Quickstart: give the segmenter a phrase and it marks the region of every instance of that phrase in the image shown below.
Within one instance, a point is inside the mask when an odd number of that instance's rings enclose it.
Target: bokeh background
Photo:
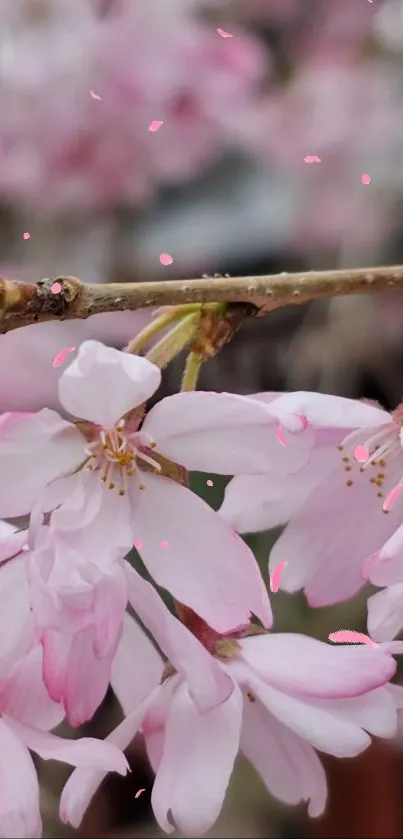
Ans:
[[[88,282],[191,278],[220,272],[235,275],[403,263],[403,0],[3,0],[0,4],[0,274],[30,280],[73,273]],[[227,348],[203,369],[201,387],[245,393],[258,390],[308,389],[378,400],[391,409],[403,398],[403,296],[396,294],[343,299],[280,311],[261,321],[246,324]],[[210,837],[284,838],[403,837],[403,754],[400,744],[377,744],[355,761],[326,761],[330,788],[328,812],[322,820],[307,823],[303,809],[286,809],[268,797],[256,775],[243,763],[238,766],[222,816]],[[61,371],[51,366],[57,351],[93,336],[120,348],[149,320],[150,312],[99,315],[86,321],[32,326],[0,337],[0,411],[58,407],[57,381]],[[93,802],[79,836],[159,837],[149,806],[152,777],[139,740],[131,749],[132,778],[109,779]],[[365,630],[365,594],[347,605],[311,612],[302,599],[279,593],[273,596],[277,630],[306,632],[320,638],[343,626]],[[57,822],[57,797],[68,770],[44,762],[40,767],[46,836],[72,835]],[[104,736],[119,719],[120,710],[112,692],[84,733]],[[194,489],[217,508],[226,483],[217,476],[194,476]],[[249,539],[266,575],[267,557],[275,532]],[[166,372],[164,393],[178,389],[181,358]],[[169,264],[161,264],[161,254],[170,254]],[[136,800],[133,794],[142,786],[146,791]]]

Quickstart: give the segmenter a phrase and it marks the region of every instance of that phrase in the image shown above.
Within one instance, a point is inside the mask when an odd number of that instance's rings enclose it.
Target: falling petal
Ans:
[[[167,540],[163,540],[161,543],[161,548],[165,549],[167,548],[169,544]]]
[[[398,497],[403,490],[403,485],[398,485],[389,492],[383,504],[383,511],[388,513],[392,505]]]
[[[375,647],[380,646],[374,642],[369,636],[363,633],[352,630],[340,630],[329,634],[328,639],[334,643],[342,643],[363,644]]]
[[[281,426],[282,425],[278,425],[277,428],[276,433],[276,437],[278,441],[283,447],[286,446],[286,440],[283,434],[283,432]]]
[[[369,174],[363,174],[361,178],[361,183],[365,185],[366,185],[370,184],[371,180],[371,178]]]
[[[140,541],[138,540],[134,542],[134,546],[137,550],[141,550],[143,546],[143,543]]]
[[[163,125],[163,121],[159,120],[155,120],[151,122],[150,123],[148,127],[149,132],[155,133]]]
[[[29,232],[24,232],[23,235],[24,240],[26,240],[30,239],[31,235]]]
[[[233,34],[230,33],[220,28],[217,28],[217,31],[219,35],[223,38],[230,38],[234,37]]]
[[[98,95],[92,90],[89,91],[92,98],[98,100],[102,101],[102,98]]]
[[[74,346],[70,346],[72,347],[67,347],[61,350],[56,356],[53,362],[53,368],[56,368],[60,366],[63,362],[69,353],[74,351],[77,348]]]
[[[353,454],[354,458],[357,462],[364,463],[369,459],[370,453],[368,446],[364,445],[358,445],[355,449]]]
[[[160,254],[159,259],[160,263],[165,266],[169,265],[173,263],[173,259],[171,255],[167,253],[164,253]]]
[[[271,574],[270,579],[270,587],[271,591],[275,593],[278,591],[280,583],[280,578],[282,573],[284,569],[288,564],[286,560],[283,560],[275,566]]]
[[[304,162],[308,164],[319,163],[321,163],[322,162],[320,157],[316,155],[306,155],[308,156],[304,157]]]
[[[51,287],[51,292],[54,294],[60,293],[62,291],[62,287],[60,283],[56,282],[54,282]]]
[[[145,788],[140,788],[135,794],[135,798],[137,799],[145,790]]]
[[[210,479],[209,478],[206,482],[207,485],[209,486],[213,486],[213,481]]]

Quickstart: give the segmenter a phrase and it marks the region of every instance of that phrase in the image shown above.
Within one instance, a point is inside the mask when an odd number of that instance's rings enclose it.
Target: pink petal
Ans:
[[[95,631],[93,627],[88,627],[75,635],[72,643],[67,666],[63,699],[68,721],[73,727],[77,727],[90,720],[105,697],[110,679],[112,657],[99,659],[94,652],[95,636]]]
[[[223,38],[230,38],[234,37],[233,34],[230,33],[220,28],[218,28],[217,31],[219,35]]]
[[[143,478],[146,488],[140,495],[133,513],[133,522],[136,536],[141,542],[140,555],[157,584],[167,589],[177,599],[190,607],[218,632],[225,632],[249,622],[251,612],[260,618],[266,627],[271,625],[272,617],[268,595],[255,559],[249,548],[205,502],[189,490],[166,478],[148,474]],[[161,541],[168,541],[168,547],[162,551]]]
[[[138,624],[129,614],[125,614],[123,621],[123,632],[112,664],[111,683],[116,696],[126,716],[140,704],[151,692],[159,684],[163,667],[163,660],[152,643]]]
[[[318,707],[318,703],[288,695],[270,687],[252,676],[244,683],[272,715],[303,739],[319,750],[337,757],[352,757],[358,754],[370,745],[370,737],[355,723],[334,714],[331,709],[327,710]]]
[[[377,648],[361,647],[335,647],[307,636],[289,633],[244,638],[241,642],[243,658],[262,680],[281,690],[307,696],[330,698],[360,695],[385,683],[393,676],[396,666],[394,659]]]
[[[308,813],[312,818],[321,815],[325,807],[327,795],[326,775],[319,759],[312,747],[268,713],[259,701],[252,703],[245,698],[241,739],[241,749],[246,758],[253,764],[271,794],[288,805],[295,805],[303,801],[308,801]]]
[[[73,772],[63,789],[60,801],[60,818],[63,823],[70,823],[73,827],[78,828],[83,818],[85,812],[97,790],[108,772],[81,768]],[[141,726],[150,704],[161,689],[159,686],[142,704],[108,735],[105,742],[113,744],[123,751],[128,746]]]
[[[403,583],[399,583],[391,586],[377,593],[368,599],[367,603],[368,613],[368,628],[372,636],[380,641],[387,641],[395,637],[399,632],[403,625]]]
[[[25,556],[20,556],[0,567],[0,635],[1,639],[0,656],[0,679],[9,676],[11,668],[29,649],[34,641],[35,635],[35,626],[34,617],[30,609],[28,579],[27,581]]]
[[[76,347],[75,346],[71,346],[63,349],[56,355],[53,362],[53,366],[54,368],[58,368],[63,362],[71,352],[75,351]]]
[[[0,762],[0,787],[1,791],[0,808],[0,834],[11,839],[33,839],[42,835],[42,827],[39,808],[39,787],[36,770],[32,759],[28,751],[4,720],[0,719],[0,750],[3,758]]]
[[[198,392],[180,393],[166,398],[153,407],[145,419],[144,428],[156,442],[158,451],[191,470],[213,472],[227,475],[246,474],[259,474],[267,472],[296,472],[307,461],[312,443],[311,436],[302,430],[304,426],[298,417],[294,420],[301,432],[289,436],[285,426],[282,430],[288,445],[280,447],[276,436],[278,417],[272,410],[272,405],[259,400],[227,393]]]
[[[129,584],[129,597],[131,605],[176,669],[183,677],[188,684],[189,692],[200,710],[208,710],[226,700],[233,690],[233,683],[217,660],[213,658],[192,633],[178,620],[171,614],[151,584],[145,581],[127,563],[126,568]]]
[[[155,120],[151,122],[150,121],[148,128],[148,130],[152,133],[154,133],[159,130],[163,124],[163,120]]]
[[[0,516],[13,517],[29,513],[35,502],[48,483],[58,476],[76,468],[85,457],[84,450],[83,437],[72,424],[62,420],[56,412],[45,409],[35,414],[3,414],[0,426]]]
[[[40,731],[19,722],[7,720],[9,724],[25,745],[45,760],[55,760],[79,767],[100,770],[104,772],[114,771],[124,776],[128,769],[128,763],[121,749],[109,742],[86,737],[75,740],[63,738],[48,732]]]
[[[368,578],[374,585],[382,586],[391,585],[403,581],[403,525],[400,525],[387,541],[383,545],[380,550],[373,553],[362,565],[362,572],[364,579]]]
[[[281,416],[281,412],[305,416],[310,424],[320,427],[352,429],[357,428],[369,428],[386,424],[391,422],[390,414],[375,406],[357,400],[331,395],[309,392],[299,391],[280,395],[277,400],[271,402],[270,407]]]
[[[224,500],[219,512],[228,523],[240,533],[253,532],[264,530],[286,523],[308,497],[311,491],[322,481],[335,465],[335,450],[342,437],[338,431],[332,433],[320,431],[316,432],[314,447],[311,451],[307,466],[295,474],[290,474],[238,476],[232,479],[226,487]]]
[[[64,711],[61,705],[51,700],[44,683],[42,673],[42,647],[38,644],[18,662],[11,671],[8,677],[1,686],[0,693],[0,712],[35,728],[48,730],[54,728],[61,723],[64,717]]]
[[[303,587],[312,606],[324,606],[348,599],[362,587],[361,563],[369,556],[380,548],[400,523],[401,515],[398,504],[393,506],[387,516],[382,509],[382,499],[377,498],[377,489],[370,483],[367,471],[360,472],[359,467],[355,466],[352,486],[346,486],[346,476],[353,475],[344,471],[340,452],[334,451],[335,470],[314,490],[292,519],[274,546],[270,559],[270,569],[286,557],[288,564],[282,579],[282,588],[288,591],[295,591]],[[386,475],[384,492],[396,485],[403,463],[397,459],[391,461]]]
[[[15,527],[4,522],[0,521],[0,563],[18,555],[27,544],[28,538],[28,531],[26,530],[17,531]]]
[[[270,578],[270,588],[272,592],[277,592],[280,586],[281,575],[283,571],[287,564],[286,560],[281,562],[274,568]]]
[[[308,155],[304,157],[304,162],[308,164],[319,163],[321,163],[321,158],[317,155]]]
[[[181,687],[174,696],[167,722],[163,755],[158,770],[152,793],[152,807],[158,823],[163,830],[170,833],[174,830],[168,819],[168,811],[172,811],[172,816],[180,831],[189,836],[201,836],[210,829],[219,815],[238,751],[242,716],[242,697],[238,687],[222,705],[206,713],[200,714],[192,702],[185,687]]]
[[[363,644],[374,647],[378,646],[369,636],[363,633],[352,630],[347,630],[343,629],[332,633],[330,633],[328,637],[331,642],[336,643],[342,643]]]
[[[59,398],[66,410],[76,417],[83,418],[107,428],[111,427],[131,409],[143,403],[155,392],[161,382],[161,373],[158,367],[145,359],[125,353],[92,340],[81,343],[76,357],[63,373],[59,381]]]

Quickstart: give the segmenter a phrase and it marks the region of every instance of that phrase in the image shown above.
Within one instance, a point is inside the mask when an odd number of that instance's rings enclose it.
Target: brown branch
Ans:
[[[250,305],[252,314],[261,317],[278,308],[290,305],[300,305],[312,300],[355,294],[403,290],[403,266],[395,266],[332,271],[321,271],[290,274],[285,272],[277,275],[238,278],[224,277],[205,278],[193,280],[164,281],[140,283],[85,284],[75,277],[60,277],[31,284],[0,278],[0,333],[34,323],[52,320],[83,319],[95,314],[117,311],[135,310],[140,308],[212,302],[245,303]],[[56,282],[62,289],[56,293],[51,290]]]

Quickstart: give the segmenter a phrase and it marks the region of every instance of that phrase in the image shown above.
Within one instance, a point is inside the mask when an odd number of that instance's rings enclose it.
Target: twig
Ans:
[[[278,308],[290,305],[300,305],[312,300],[355,294],[403,290],[403,266],[394,266],[345,270],[296,273],[283,273],[271,276],[229,277],[220,277],[186,280],[137,283],[86,284],[74,277],[62,277],[44,280],[31,284],[0,278],[0,333],[38,322],[53,320],[84,319],[95,314],[169,305],[220,302],[249,304],[253,315],[261,317]]]

